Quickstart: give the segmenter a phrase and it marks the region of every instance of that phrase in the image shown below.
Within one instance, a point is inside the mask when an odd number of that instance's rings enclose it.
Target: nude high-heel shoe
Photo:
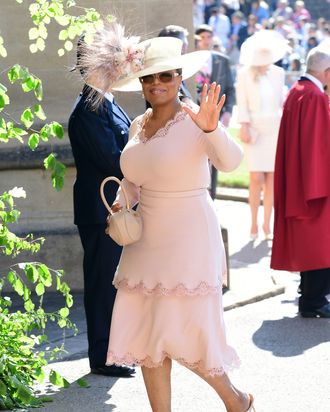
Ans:
[[[248,394],[249,400],[250,401],[249,406],[246,412],[256,412],[254,405],[254,398],[252,394]]]

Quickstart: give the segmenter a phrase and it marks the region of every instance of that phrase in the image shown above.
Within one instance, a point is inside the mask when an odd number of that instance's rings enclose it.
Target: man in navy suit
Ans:
[[[74,223],[77,225],[84,252],[83,270],[84,276],[84,302],[87,322],[88,350],[91,373],[119,377],[131,377],[135,370],[124,366],[105,366],[113,305],[117,291],[112,284],[112,279],[119,261],[122,248],[105,234],[107,211],[102,202],[99,192],[100,184],[104,178],[111,175],[122,178],[119,162],[121,152],[127,142],[130,120],[123,110],[115,102],[111,93],[106,93],[102,102],[96,110],[91,107],[90,94],[90,88],[86,83],[69,118],[68,132],[76,167],[76,180],[74,184]],[[113,203],[118,187],[112,182],[106,185],[105,192],[109,204]],[[79,42],[78,44],[78,62],[79,60]]]

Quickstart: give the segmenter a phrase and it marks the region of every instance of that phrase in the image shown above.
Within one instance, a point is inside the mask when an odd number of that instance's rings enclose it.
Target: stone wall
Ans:
[[[72,186],[76,175],[67,135],[62,142],[57,142],[52,148],[63,162],[68,166],[64,189],[58,193],[52,188],[48,173],[42,170],[42,161],[49,149],[48,145],[43,145],[34,152],[16,142],[11,142],[5,145],[0,142],[0,193],[15,186],[23,186],[27,192],[27,199],[18,199],[17,204],[22,213],[19,225],[12,229],[22,235],[32,231],[39,236],[43,236],[47,239],[38,258],[53,268],[63,268],[67,274],[67,279],[73,289],[82,289],[82,251],[77,231],[73,223],[72,200]],[[61,45],[55,35],[54,27],[50,27],[48,45],[44,53],[31,55],[28,49],[29,43],[27,34],[31,24],[28,12],[28,1],[20,5],[13,1],[6,1],[1,4],[0,22],[1,34],[4,38],[9,54],[3,62],[7,68],[16,62],[28,67],[30,71],[42,79],[44,90],[44,100],[42,104],[48,117],[47,121],[56,120],[66,126],[71,108],[82,87],[82,83],[78,74],[69,72],[69,68],[75,64],[75,50],[61,58],[57,57],[57,50]],[[140,35],[142,40],[157,35],[160,29],[169,24],[177,24],[187,27],[192,34],[192,0],[116,0],[110,1],[102,0],[77,0],[77,4],[95,8],[105,14],[115,14],[131,33]],[[131,94],[119,93],[116,97],[132,118],[144,111],[144,101],[139,93]],[[23,109],[28,105],[35,104],[30,95],[22,93],[19,87],[10,88],[11,105],[10,110],[18,120]],[[2,258],[2,269],[6,266],[5,261],[9,264],[11,259]],[[19,260],[26,259],[26,256],[20,256]],[[6,83],[2,75],[0,82]]]

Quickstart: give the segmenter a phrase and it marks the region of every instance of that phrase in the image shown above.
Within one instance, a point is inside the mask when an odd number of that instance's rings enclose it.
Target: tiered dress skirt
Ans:
[[[213,203],[206,189],[200,189],[181,192],[160,192],[142,189],[139,204],[139,208],[143,221],[143,235],[139,241],[125,247],[113,282],[118,290],[112,317],[108,354],[107,365],[115,364],[138,365],[149,367],[159,367],[167,356],[188,367],[209,375],[221,375],[240,363],[233,348],[227,344],[223,315],[222,298],[222,279],[226,271],[226,262],[220,227]]]

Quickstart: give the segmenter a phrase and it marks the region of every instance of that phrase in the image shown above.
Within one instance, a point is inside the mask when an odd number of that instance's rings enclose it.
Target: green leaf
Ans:
[[[61,124],[60,124],[56,122],[52,122],[51,125],[51,130],[52,135],[57,137],[61,139],[62,138],[64,137],[64,130]]]
[[[62,308],[59,311],[60,316],[64,318],[67,318],[69,316],[69,312],[70,312],[68,308],[66,307]]]
[[[38,283],[36,287],[35,288],[36,294],[39,296],[43,295],[45,292],[45,288],[43,283]]]
[[[80,35],[79,28],[75,25],[70,25],[68,28],[68,36],[70,40],[76,39],[75,38],[75,37]]]
[[[20,118],[25,127],[28,129],[31,127],[34,122],[34,115],[31,110],[32,109],[29,108],[25,109]]]
[[[90,386],[89,384],[85,379],[81,378],[77,380],[77,384],[81,387],[85,388],[89,388]]]
[[[59,387],[63,387],[66,388],[70,386],[69,382],[64,378],[57,372],[55,370],[51,370],[49,377],[50,382],[55,385]]]
[[[56,160],[54,154],[51,153],[45,160],[44,158],[44,165],[45,169],[52,169],[56,166],[55,165]]]
[[[40,131],[40,136],[43,141],[48,141],[48,140],[52,133],[52,129],[50,125],[49,124],[45,124]]]
[[[31,401],[33,397],[31,392],[29,388],[26,386],[22,384],[20,384],[15,394],[18,399],[24,404],[28,405]]]
[[[72,42],[68,40],[68,41],[65,42],[64,45],[65,50],[70,51],[73,49],[73,44]]]
[[[38,280],[39,276],[39,273],[37,269],[34,265],[28,265],[26,268],[26,273],[27,277],[30,282],[34,283]]]
[[[68,294],[66,297],[66,304],[69,308],[72,307],[73,303],[73,299],[72,295]]]
[[[35,81],[34,77],[30,75],[26,80],[22,82],[22,85],[21,85],[24,92],[29,92],[35,88]]]
[[[62,318],[57,321],[59,322],[57,322],[60,328],[65,328],[67,325],[67,320],[64,318]]]
[[[45,42],[43,38],[41,37],[39,37],[36,42],[36,43],[37,48],[41,51],[44,51],[45,47]]]
[[[8,77],[9,81],[13,84],[14,83],[20,78],[20,71],[21,69],[19,65],[17,64],[15,64],[8,72]]]
[[[30,45],[29,48],[30,52],[33,54],[37,53],[38,49],[37,45],[34,43]]]
[[[29,146],[31,150],[35,150],[38,147],[39,143],[39,135],[38,133],[34,133],[32,134],[31,134],[28,140],[28,146]]]
[[[65,50],[63,48],[59,48],[61,49],[58,49],[58,53],[59,57],[61,57],[65,54]]]
[[[59,33],[59,40],[65,41],[66,39],[67,41],[68,35],[68,31],[64,29],[65,30],[61,30]]]
[[[26,300],[24,303],[24,307],[27,312],[30,312],[34,310],[35,308],[35,306],[33,302],[29,299],[30,300]]]
[[[2,381],[4,380],[0,379],[0,395],[5,396],[7,393],[7,389],[6,384]]]
[[[56,163],[54,169],[54,174],[59,177],[63,177],[65,173],[66,167],[64,164],[56,160]]]
[[[35,83],[34,92],[35,95],[38,100],[41,101],[43,98],[43,92],[42,83],[40,79],[37,79]]]
[[[54,188],[58,191],[62,190],[62,189],[64,186],[64,178],[62,176],[58,176],[54,175],[53,177],[52,175],[52,184]]]
[[[34,27],[30,29],[28,33],[29,39],[30,40],[34,40],[38,38],[39,36],[39,32],[38,28]]]
[[[55,19],[59,25],[63,26],[67,26],[70,22],[70,17],[67,15],[63,15],[65,16],[56,16]],[[69,6],[68,5],[67,3],[67,6],[68,7],[71,7]]]
[[[31,293],[30,289],[25,285],[24,286],[24,301],[25,301],[29,300]]]
[[[46,116],[43,109],[41,105],[38,104],[34,106],[34,113],[39,119],[44,120],[46,119]]]
[[[0,111],[2,111],[5,106],[5,100],[3,95],[0,95]]]
[[[13,286],[13,288],[19,296],[23,296],[24,294],[24,285],[20,278],[16,278],[16,279],[12,286]]]
[[[50,287],[52,284],[52,277],[50,272],[47,266],[43,264],[42,264],[38,267],[38,271],[40,278],[41,282],[47,287]]]
[[[46,39],[48,37],[48,33],[47,28],[45,25],[41,24],[40,26],[39,24],[39,36],[44,39]]]
[[[13,271],[9,271],[7,277],[8,280],[10,284],[13,284],[17,278],[17,276],[15,272]]]
[[[6,94],[8,89],[7,88],[6,86],[0,83],[0,95]]]

